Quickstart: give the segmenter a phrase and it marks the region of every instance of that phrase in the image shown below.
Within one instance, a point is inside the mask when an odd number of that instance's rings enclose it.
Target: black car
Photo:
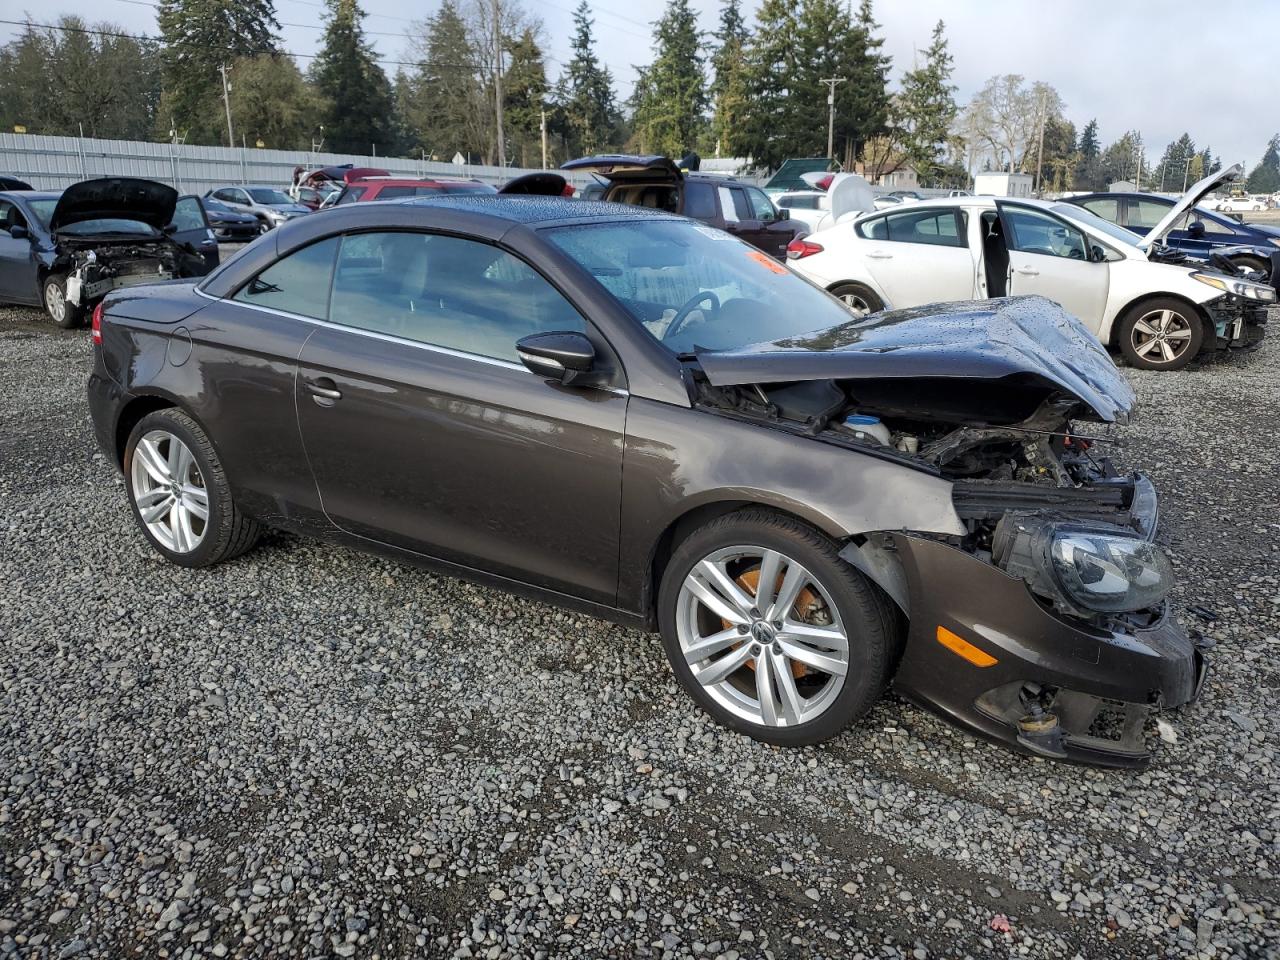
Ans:
[[[787,210],[778,208],[763,190],[730,177],[710,175],[686,171],[666,156],[603,155],[577,159],[563,164],[561,169],[593,172],[607,179],[608,185],[600,199],[681,214],[733,234],[779,260],[785,260],[787,247],[796,237],[810,232],[807,223],[791,219]]]
[[[259,218],[251,214],[239,212],[210,196],[199,198],[211,227],[218,242],[248,242],[256,238],[261,231]]]
[[[170,562],[200,568],[250,550],[263,526],[281,527],[399,558],[661,633],[675,678],[717,720],[759,739],[792,746],[830,738],[869,709],[887,684],[984,734],[1043,756],[1130,767],[1147,762],[1144,721],[1197,696],[1205,661],[1168,610],[1171,564],[1154,542],[1155,488],[1143,475],[1121,476],[1071,423],[1125,419],[1135,396],[1104,350],[1078,321],[1041,297],[935,306],[853,319],[840,302],[735,238],[672,214],[589,201],[493,194],[351,205],[281,226],[202,281],[117,290],[97,317],[89,400],[97,442],[121,471],[139,531]]]
[[[197,197],[181,197],[170,187],[153,181],[128,178],[105,178],[78,183],[61,192],[0,191],[0,302],[42,305],[57,325],[72,328],[81,322],[86,312],[112,289],[163,279],[202,276],[219,264],[218,247]]]

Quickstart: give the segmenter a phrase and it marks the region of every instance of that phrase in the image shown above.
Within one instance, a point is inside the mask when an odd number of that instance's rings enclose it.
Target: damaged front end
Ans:
[[[117,240],[90,236],[69,241],[60,237],[58,245],[59,259],[55,264],[55,269],[66,274],[66,300],[74,306],[86,306],[96,302],[113,290],[125,287],[173,279],[187,275],[182,268],[183,253],[176,244],[166,238],[151,242],[121,243]]]
[[[1107,766],[1135,767],[1148,763],[1147,724],[1155,712],[1194,700],[1205,677],[1205,657],[1170,614],[1166,596],[1172,584],[1171,564],[1154,541],[1159,509],[1154,485],[1142,474],[1122,476],[1103,452],[1111,441],[1103,424],[1126,420],[1135,400],[1131,389],[1097,341],[1059,307],[1038,297],[895,311],[800,338],[725,352],[699,352],[693,378],[698,406],[725,416],[748,419],[937,475],[951,482],[953,506],[964,533],[911,530],[865,531],[852,536],[840,555],[887,591],[909,619],[908,639],[893,686],[902,694],[988,736],[1041,756]]]

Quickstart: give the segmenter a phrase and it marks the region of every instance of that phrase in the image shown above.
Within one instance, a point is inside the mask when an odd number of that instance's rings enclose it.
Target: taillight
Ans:
[[[99,302],[95,307],[92,314],[91,327],[91,338],[94,345],[100,346],[102,343],[102,331],[101,326],[103,314],[103,303]]]
[[[824,248],[821,245],[805,239],[797,238],[790,242],[786,249],[787,258],[791,260],[797,260],[822,252]]]

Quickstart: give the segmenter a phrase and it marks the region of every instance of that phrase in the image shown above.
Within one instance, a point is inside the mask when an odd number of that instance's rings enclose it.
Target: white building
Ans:
[[[995,172],[985,172],[974,175],[974,194],[980,196],[1013,197],[1032,197],[1033,178],[1030,174]]]

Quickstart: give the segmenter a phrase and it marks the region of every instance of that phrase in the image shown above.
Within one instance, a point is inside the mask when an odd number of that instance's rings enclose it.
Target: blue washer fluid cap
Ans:
[[[846,417],[845,424],[852,426],[872,426],[880,424],[881,420],[877,417],[869,415],[860,415],[856,414]]]

